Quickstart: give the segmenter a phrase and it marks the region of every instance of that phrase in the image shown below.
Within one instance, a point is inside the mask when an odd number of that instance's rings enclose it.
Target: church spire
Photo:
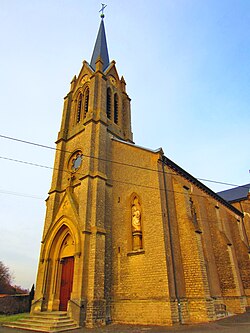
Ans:
[[[109,58],[107,44],[105,32],[104,23],[103,19],[104,17],[103,11],[105,7],[104,6],[101,10],[102,12],[101,17],[101,21],[99,29],[94,48],[91,60],[90,65],[95,71],[96,67],[96,62],[99,57],[102,59],[103,65],[103,70],[104,70],[108,67],[109,63]]]

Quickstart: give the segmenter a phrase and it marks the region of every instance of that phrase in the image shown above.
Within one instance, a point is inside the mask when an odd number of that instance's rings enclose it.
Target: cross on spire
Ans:
[[[101,3],[102,7],[99,11],[100,13],[101,11],[101,15],[100,15],[103,20],[104,16],[104,9],[108,6],[105,4]]]
[[[106,6],[105,4],[102,4],[102,8],[100,11],[102,12],[101,16],[102,20],[101,20],[99,29],[94,48],[90,64],[95,71],[96,67],[96,62],[99,56],[100,57],[101,57],[103,64],[103,70],[105,70],[109,65],[109,58],[107,44],[104,25],[104,19],[103,21],[104,16],[103,11]]]

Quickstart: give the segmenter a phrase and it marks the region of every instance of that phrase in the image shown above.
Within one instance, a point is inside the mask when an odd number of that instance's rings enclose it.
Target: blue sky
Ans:
[[[117,1],[106,0],[105,25],[110,58],[115,60],[119,74],[124,76],[127,83],[127,91],[132,100],[132,125],[135,144],[154,149],[162,147],[166,156],[197,178],[203,178],[238,185],[249,183],[250,158],[248,144],[249,139],[250,71],[249,53],[250,49],[250,2],[245,0],[156,0]],[[54,147],[61,120],[63,97],[67,94],[72,77],[79,72],[83,59],[90,61],[93,48],[100,21],[99,16],[100,2],[95,0],[42,0],[0,0],[0,21],[0,89],[1,93],[0,106],[1,113],[0,134]],[[0,188],[0,258],[13,272],[16,284],[29,288],[35,281],[45,210],[45,203],[51,180],[51,170],[19,163],[0,158],[1,183]],[[0,138],[0,156],[53,167],[54,151]],[[212,183],[204,183],[216,192],[229,187]]]

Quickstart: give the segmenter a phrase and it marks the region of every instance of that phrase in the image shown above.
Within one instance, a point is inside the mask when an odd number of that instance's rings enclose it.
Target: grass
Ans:
[[[20,314],[10,315],[0,315],[0,325],[8,322],[14,322],[20,319],[27,317],[30,314],[28,313],[18,313]]]

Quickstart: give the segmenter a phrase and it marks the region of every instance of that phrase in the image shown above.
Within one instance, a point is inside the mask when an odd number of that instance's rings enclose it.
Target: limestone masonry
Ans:
[[[134,145],[131,127],[130,99],[127,93],[125,79],[119,76],[114,61],[109,61],[103,18],[102,18],[91,62],[84,61],[79,75],[72,80],[70,90],[65,98],[60,131],[58,137],[53,176],[48,198],[36,286],[35,298],[32,305],[32,313],[58,311],[67,311],[68,316],[80,325],[92,327],[109,323],[162,324],[207,322],[234,313],[242,313],[250,303],[250,273],[249,256],[250,218],[240,204],[231,204],[166,157],[161,148],[155,151]]]

